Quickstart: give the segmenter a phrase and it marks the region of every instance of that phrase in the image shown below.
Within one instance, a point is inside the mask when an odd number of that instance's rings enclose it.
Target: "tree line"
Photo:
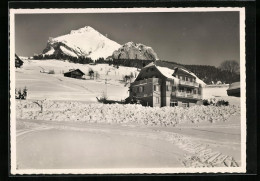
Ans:
[[[231,83],[240,81],[239,65],[238,64],[233,62],[235,64],[232,66],[230,66],[230,62],[228,59],[227,61],[223,61],[219,67],[212,66],[206,65],[182,65],[186,68],[192,72],[198,77],[202,80],[207,84],[216,84],[219,80],[222,83],[230,84]],[[231,67],[229,68],[228,66],[224,66],[227,64]]]

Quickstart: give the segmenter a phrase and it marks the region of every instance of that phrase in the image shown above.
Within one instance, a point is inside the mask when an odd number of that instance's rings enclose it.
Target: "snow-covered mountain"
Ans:
[[[64,35],[54,38],[49,39],[47,46],[43,51],[42,56],[49,55],[56,55],[60,54],[67,55],[73,57],[78,57],[82,56],[84,57],[88,57],[94,60],[100,58],[106,58],[109,56],[111,56],[114,51],[118,49],[121,45],[109,39],[105,36],[101,34],[90,26],[86,26],[77,30],[73,30],[68,34]]]
[[[129,42],[122,46],[117,50],[113,52],[112,57],[114,59],[132,59],[149,60],[157,60],[159,59],[157,55],[151,47],[139,43]]]

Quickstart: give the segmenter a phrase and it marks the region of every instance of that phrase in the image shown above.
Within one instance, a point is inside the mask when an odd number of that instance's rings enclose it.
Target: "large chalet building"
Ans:
[[[176,106],[189,107],[193,105],[202,103],[201,97],[202,93],[202,86],[201,81],[198,81],[195,75],[184,68],[173,64],[161,61],[156,61],[149,64],[142,69],[134,82],[130,86],[130,98],[134,97],[139,100],[143,106],[159,107],[168,106]]]

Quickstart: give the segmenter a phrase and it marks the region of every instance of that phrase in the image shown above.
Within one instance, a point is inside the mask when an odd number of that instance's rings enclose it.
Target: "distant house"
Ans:
[[[240,82],[235,82],[231,84],[230,83],[228,90],[227,88],[227,92],[228,96],[231,96],[240,97]]]
[[[20,68],[23,64],[24,63],[17,55],[16,53],[15,55],[15,66],[16,68]]]
[[[134,82],[130,86],[130,99],[136,99],[140,100],[142,105],[147,106],[155,107],[172,106],[177,106],[188,107],[197,104],[201,104],[202,86],[196,79],[197,79],[195,75],[187,70],[179,66],[173,65],[158,61],[155,61],[142,68],[139,74]]]
[[[81,79],[83,75],[86,75],[79,69],[71,69],[71,70],[65,73],[64,74],[65,77],[69,77],[74,78]]]

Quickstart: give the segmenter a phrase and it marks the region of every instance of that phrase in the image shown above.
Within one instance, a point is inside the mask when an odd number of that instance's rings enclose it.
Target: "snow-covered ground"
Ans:
[[[16,88],[22,89],[26,86],[28,90],[28,99],[34,99],[63,100],[73,100],[91,102],[96,102],[96,97],[100,97],[103,93],[107,91],[108,99],[119,100],[123,100],[129,96],[128,87],[130,85],[122,81],[125,75],[130,75],[137,76],[139,72],[136,68],[119,66],[119,69],[116,68],[107,64],[102,64],[94,65],[84,64],[86,65],[71,63],[67,61],[51,60],[24,60],[23,68],[19,69],[16,69]],[[68,71],[71,69],[79,69],[85,73],[84,78],[87,80],[64,77],[63,73]],[[95,74],[99,73],[99,78],[93,80],[88,76],[89,70],[93,70]],[[54,70],[55,74],[41,73],[42,72],[49,72],[50,70]],[[107,84],[105,84],[105,79],[107,79]],[[130,81],[134,81],[134,77],[133,79]]]
[[[123,76],[132,74],[137,76],[139,72],[136,68],[122,67],[118,69],[108,65],[84,65],[55,60],[24,60],[25,62],[22,69],[16,69],[16,88],[28,87],[28,100],[16,100],[17,169],[24,169],[32,168],[39,169],[68,168],[66,169],[81,168],[164,168],[189,167],[236,167],[241,165],[240,98],[227,96],[226,92],[227,86],[213,87],[204,87],[203,92],[203,99],[223,99],[229,101],[230,105],[225,107],[207,106],[196,106],[188,108],[174,107],[154,108],[137,105],[124,105],[118,104],[104,105],[97,102],[95,97],[99,97],[107,89],[108,98],[120,100],[128,96],[128,85],[121,81]],[[64,77],[62,73],[79,67],[86,75],[90,69],[100,74],[100,79],[90,80],[88,76],[83,80]],[[39,105],[35,101],[44,100],[42,113]],[[55,74],[40,73],[54,70]],[[108,83],[106,88],[105,80],[107,77]]]
[[[17,119],[17,169],[22,169],[86,169],[90,168],[94,169],[119,168],[169,168],[192,167],[236,167],[240,165],[240,132],[239,125],[230,124],[231,120],[224,125],[197,127],[165,128],[157,127],[127,126],[115,125],[72,122],[62,122],[34,120],[24,120]]]

